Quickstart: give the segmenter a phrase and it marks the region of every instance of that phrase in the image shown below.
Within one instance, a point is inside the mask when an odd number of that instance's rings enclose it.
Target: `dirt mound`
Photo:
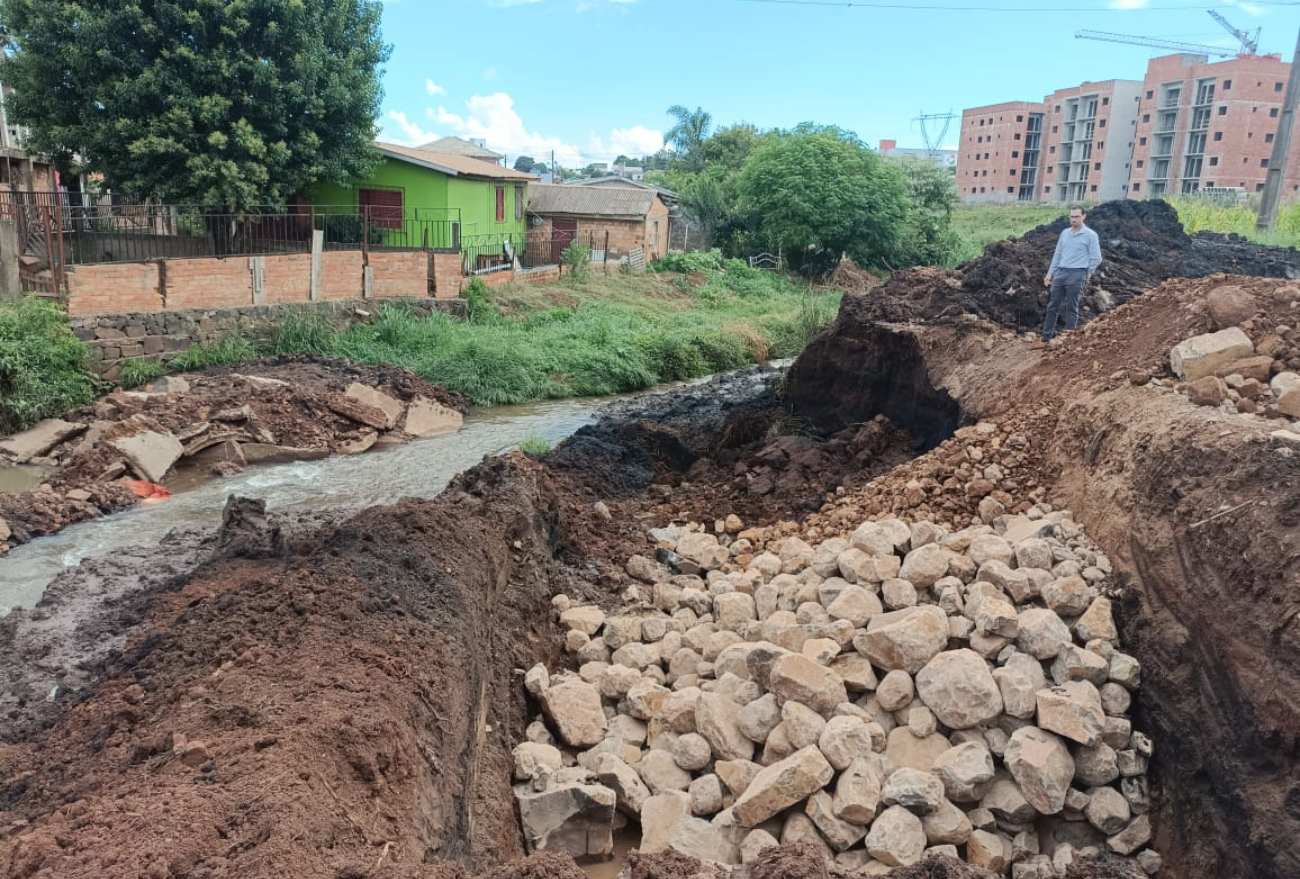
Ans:
[[[216,877],[386,875],[376,864],[422,876],[443,874],[412,869],[437,858],[474,865],[511,859],[522,853],[509,786],[512,747],[527,721],[512,670],[549,656],[556,642],[547,619],[551,589],[564,583],[553,562],[558,531],[553,499],[535,466],[516,459],[495,461],[461,477],[440,499],[371,510],[290,547],[291,558],[221,559],[135,596],[136,633],[104,662],[98,682],[48,730],[0,748],[0,859],[5,877],[178,875]],[[502,876],[572,876],[546,859]]]
[[[1173,208],[1163,201],[1125,200],[1105,203],[1088,212],[1087,224],[1099,235],[1104,261],[1086,291],[1080,308],[1083,321],[1111,310],[1171,278],[1194,278],[1223,273],[1279,278],[1300,278],[1300,253],[1292,248],[1270,248],[1252,244],[1234,235],[1186,235]],[[951,271],[922,268],[899,273],[869,296],[866,318],[875,322],[955,322],[970,314],[1017,330],[1040,328],[1048,301],[1043,281],[1060,233],[1069,223],[1064,217],[1018,237],[989,244],[982,255]]]

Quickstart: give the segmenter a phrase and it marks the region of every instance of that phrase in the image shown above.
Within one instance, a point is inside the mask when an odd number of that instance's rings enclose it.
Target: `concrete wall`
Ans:
[[[111,312],[230,307],[312,301],[313,295],[311,254],[290,254],[252,258],[160,260],[144,263],[113,263],[73,267],[66,272],[68,313],[75,316]],[[320,300],[363,298],[423,298],[434,294],[441,298],[455,298],[460,288],[448,278],[442,290],[435,290],[431,265],[438,255],[419,251],[369,252],[368,267],[373,276],[373,289],[366,290],[366,257],[360,251],[327,251],[321,254]]]
[[[380,301],[350,299],[327,302],[253,306],[223,309],[148,310],[99,314],[71,318],[71,326],[75,335],[90,346],[92,367],[104,378],[111,381],[117,378],[124,363],[131,360],[167,361],[199,343],[212,343],[234,333],[255,334],[267,332],[291,313],[324,315],[333,325],[341,328],[373,319],[379,312]],[[403,299],[398,300],[424,317],[437,309],[461,318],[465,315],[464,299]]]

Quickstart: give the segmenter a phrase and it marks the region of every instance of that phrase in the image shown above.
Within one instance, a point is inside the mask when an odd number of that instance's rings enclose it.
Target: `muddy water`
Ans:
[[[218,524],[227,497],[232,494],[262,498],[276,511],[353,510],[394,501],[405,496],[436,496],[456,474],[478,463],[485,456],[508,452],[532,436],[555,444],[594,419],[595,411],[613,398],[589,398],[480,410],[468,417],[461,433],[373,451],[357,456],[252,468],[241,475],[178,491],[170,501],[70,527],[58,533],[15,548],[7,558],[0,559],[0,617],[16,606],[33,607],[49,582],[66,568],[121,547],[155,545],[172,529],[210,528]],[[39,475],[23,474],[23,479],[40,479]]]

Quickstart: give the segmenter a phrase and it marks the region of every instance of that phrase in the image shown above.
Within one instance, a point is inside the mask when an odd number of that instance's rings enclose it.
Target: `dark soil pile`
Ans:
[[[1205,234],[1190,237],[1184,231],[1173,208],[1163,201],[1124,200],[1104,203],[1088,212],[1087,223],[1099,236],[1104,261],[1084,294],[1080,316],[1085,321],[1115,308],[1170,278],[1196,278],[1221,273],[1277,278],[1300,278],[1300,253],[1292,248],[1272,248],[1252,244],[1237,236]],[[1038,329],[1045,313],[1048,296],[1043,281],[1059,236],[1069,222],[1063,217],[1022,236],[987,245],[984,254],[954,270],[916,269],[899,273],[869,296],[865,318],[881,322],[956,322],[971,314],[1017,330]]]

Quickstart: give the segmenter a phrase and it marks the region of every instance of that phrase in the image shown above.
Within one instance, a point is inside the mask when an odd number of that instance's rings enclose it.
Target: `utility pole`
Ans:
[[[1298,34],[1296,47],[1291,67],[1274,143],[1274,148],[1270,159],[1256,225],[1258,231],[1274,231],[1286,171],[1290,158],[1291,143],[1297,105],[1300,100],[1300,34]]]

